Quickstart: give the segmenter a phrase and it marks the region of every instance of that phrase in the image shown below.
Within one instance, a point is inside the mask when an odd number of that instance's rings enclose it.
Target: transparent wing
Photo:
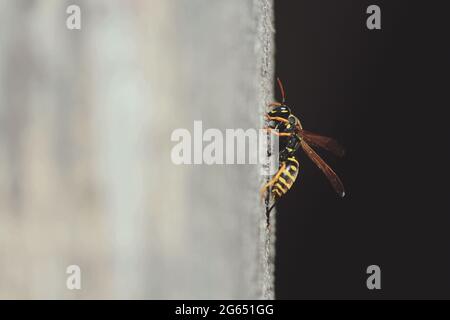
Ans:
[[[299,134],[308,144],[322,148],[336,155],[341,157],[344,156],[345,152],[344,148],[336,141],[332,138],[319,135],[302,129],[300,129]]]
[[[325,175],[330,182],[334,189],[341,197],[345,197],[345,192],[344,187],[341,181],[337,175],[323,160],[305,141],[301,141],[301,146],[305,152],[309,157],[319,168]]]

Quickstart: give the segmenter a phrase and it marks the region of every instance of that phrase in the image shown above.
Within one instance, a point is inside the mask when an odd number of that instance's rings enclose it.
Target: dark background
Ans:
[[[276,279],[276,298],[282,299],[327,298],[450,298],[450,228],[448,183],[449,137],[447,110],[450,106],[448,51],[449,29],[443,1],[421,1],[303,0],[299,1],[276,1],[276,74],[283,80],[287,94],[287,102],[302,122],[305,129],[336,138],[346,147],[347,155],[340,159],[324,152],[319,152],[339,175],[346,186],[347,195],[342,200],[336,195],[326,179],[305,154],[299,151],[300,171],[296,184],[277,206]],[[381,6],[382,30],[367,30],[366,25],[366,8],[372,4]],[[381,266],[381,290],[368,290],[366,286],[366,268],[372,264]]]

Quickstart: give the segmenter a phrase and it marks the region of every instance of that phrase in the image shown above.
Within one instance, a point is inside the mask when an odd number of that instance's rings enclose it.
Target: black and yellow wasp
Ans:
[[[326,137],[304,130],[300,121],[296,116],[292,114],[291,110],[285,103],[285,92],[280,79],[277,79],[282,96],[282,102],[275,102],[269,105],[270,110],[265,116],[268,123],[267,130],[272,133],[280,137],[280,143],[285,140],[280,149],[279,156],[279,161],[280,165],[279,169],[269,182],[265,184],[261,190],[261,194],[262,198],[269,198],[268,201],[273,200],[273,204],[267,212],[267,219],[269,223],[269,214],[277,202],[293,185],[298,175],[299,167],[299,163],[295,156],[296,151],[301,147],[311,159],[327,177],[334,189],[341,197],[346,196],[342,182],[336,174],[309,145],[322,148],[333,153],[338,156],[344,156],[344,149],[332,138]]]

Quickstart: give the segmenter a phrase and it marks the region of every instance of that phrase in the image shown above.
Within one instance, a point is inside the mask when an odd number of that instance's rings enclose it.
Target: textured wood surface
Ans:
[[[272,260],[267,251],[264,210],[259,201],[258,191],[262,181],[258,166],[244,165],[198,166],[176,166],[170,161],[171,133],[176,127],[192,130],[193,120],[202,120],[205,128],[260,128],[265,105],[272,100],[273,62],[273,36],[271,0],[237,0],[217,1],[195,0],[124,1],[98,0],[92,1],[0,0],[0,298],[273,298]],[[78,4],[82,11],[82,30],[67,30],[65,23],[68,4]],[[66,267],[72,264],[80,265],[82,272],[82,289],[71,291],[66,288]]]

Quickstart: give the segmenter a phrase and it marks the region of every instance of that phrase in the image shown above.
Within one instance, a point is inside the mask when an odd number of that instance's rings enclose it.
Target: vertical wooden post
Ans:
[[[0,298],[190,298],[236,298],[240,299],[273,298],[273,259],[268,249],[264,209],[259,200],[258,191],[263,180],[258,166],[242,165],[176,165],[171,162],[171,133],[178,128],[192,129],[195,120],[201,120],[205,128],[260,128],[265,107],[273,98],[273,17],[271,0],[238,0],[216,1],[194,0],[163,0],[123,2],[118,0],[74,1],[81,9],[81,30],[67,30],[66,25],[66,8],[71,1],[18,0],[0,3],[0,276]],[[66,286],[66,267],[73,264],[80,266],[82,273],[82,290],[68,290]]]

